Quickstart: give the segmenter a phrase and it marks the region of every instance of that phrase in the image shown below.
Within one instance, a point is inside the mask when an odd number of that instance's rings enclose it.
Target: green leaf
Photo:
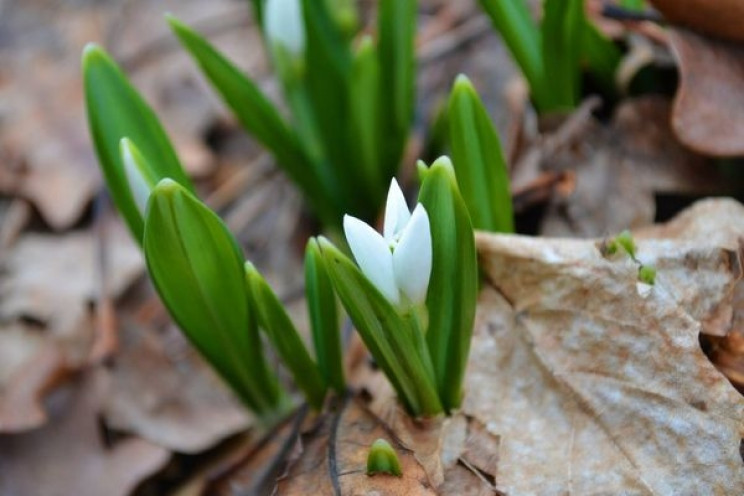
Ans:
[[[567,111],[572,109],[576,106],[580,88],[580,65],[583,40],[585,28],[584,7],[583,0],[545,0],[544,5],[544,15],[542,25],[542,47],[545,84],[551,88],[549,103],[540,110],[544,111]]]
[[[428,170],[420,162],[419,167],[422,178],[422,184],[418,199],[426,209],[430,218],[433,247],[432,270],[426,304],[429,314],[429,325],[426,337],[434,367],[439,395],[446,413],[458,407],[462,398],[462,385],[468,358],[477,298],[478,272],[473,230],[465,203],[458,189],[453,167],[449,159],[443,156],[434,162]]]
[[[172,180],[164,179],[154,188],[149,201],[144,232],[144,251],[150,275],[161,298],[172,316],[192,343],[226,381],[247,406],[266,419],[287,408],[287,399],[264,357],[256,319],[249,311],[243,265],[243,257],[235,240],[218,216],[210,210],[184,188]]]
[[[606,93],[613,96],[617,95],[617,87],[615,77],[616,72],[622,58],[622,52],[611,40],[607,38],[592,24],[585,18],[584,34],[582,44],[582,57],[589,71],[592,76]]]
[[[340,394],[344,394],[345,386],[341,337],[341,331],[336,298],[330,277],[325,266],[317,240],[313,238],[308,241],[305,254],[305,289],[314,346],[316,352],[318,367],[327,384]]]
[[[386,178],[395,176],[406,144],[413,116],[415,99],[415,60],[414,45],[416,26],[417,2],[413,0],[381,0],[379,4],[378,21],[378,46],[380,77],[380,102],[381,118],[380,122],[382,136],[381,177]]]
[[[329,190],[337,198],[340,205],[336,225],[340,222],[344,212],[367,219],[376,215],[379,207],[366,185],[364,174],[356,162],[357,156],[349,123],[351,116],[351,83],[352,55],[343,35],[333,20],[325,1],[303,0],[303,12],[306,30],[306,45],[305,84],[317,131],[321,139],[326,161],[318,167],[325,167],[323,177]]]
[[[374,44],[369,36],[364,36],[359,44],[353,62],[350,84],[351,98],[351,123],[354,133],[354,141],[358,155],[358,162],[364,174],[367,187],[376,189],[376,197],[382,198],[384,194],[384,182],[381,175],[380,149],[381,145],[380,122],[380,73],[379,62]]]
[[[193,189],[165,132],[153,111],[128,80],[120,68],[102,48],[90,43],[84,50],[82,60],[86,106],[90,131],[101,168],[112,197],[137,242],[142,244],[143,230],[143,218],[130,191],[120,153],[120,139],[127,137],[134,141],[151,169],[153,177],[157,180],[168,177],[177,181],[189,190]]]
[[[645,4],[644,0],[620,0],[620,4],[623,8],[636,11],[641,11],[645,8]]]
[[[343,254],[322,236],[318,241],[325,263],[337,294],[368,349],[398,394],[400,399],[411,414],[415,416],[430,416],[442,413],[442,405],[438,397],[434,380],[431,359],[425,346],[420,346],[420,330],[411,325],[411,320],[403,318],[398,312],[370,282],[350,259]]]
[[[544,75],[543,56],[541,34],[536,23],[532,18],[526,0],[479,0],[482,7],[489,16],[495,28],[501,35],[506,45],[522,71],[530,87],[532,97],[539,110],[547,105],[550,99],[550,89]]]
[[[196,32],[172,16],[167,16],[168,21],[179,40],[195,60],[211,83],[220,94],[227,106],[231,108],[245,129],[272,152],[279,164],[287,174],[304,192],[306,197],[315,211],[325,222],[338,224],[338,210],[332,200],[333,190],[329,191],[319,180],[317,166],[310,160],[300,144],[296,136],[288,127],[275,108],[254,83]]]
[[[514,225],[508,173],[498,135],[475,89],[464,75],[459,75],[455,83],[449,101],[448,116],[450,127],[450,146],[458,182],[466,202],[474,228],[495,232],[514,232]]]
[[[295,382],[305,395],[310,405],[318,411],[322,408],[326,390],[326,385],[315,363],[310,356],[299,334],[279,299],[251,262],[245,262],[245,272],[250,306],[257,315],[260,327],[264,330],[271,343],[292,375]]]
[[[264,0],[250,0],[252,5],[254,14],[254,18],[258,26],[262,28],[263,24],[263,18]]]

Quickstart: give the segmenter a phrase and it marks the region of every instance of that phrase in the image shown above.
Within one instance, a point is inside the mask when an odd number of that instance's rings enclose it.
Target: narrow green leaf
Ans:
[[[549,102],[541,111],[567,111],[573,109],[576,105],[580,88],[580,62],[585,26],[583,0],[545,0],[544,5],[544,15],[542,25],[542,47],[544,70],[544,79],[551,89]]]
[[[407,141],[414,111],[415,91],[415,58],[414,45],[416,28],[417,0],[380,0],[378,16],[378,45],[380,76],[380,100],[382,140],[381,159],[381,177],[386,178],[395,176]]]
[[[399,315],[397,311],[369,281],[349,258],[344,255],[327,240],[321,237],[318,241],[327,268],[335,289],[346,310],[368,349],[398,394],[400,399],[411,414],[418,416],[430,416],[442,413],[442,405],[438,397],[432,371],[433,365],[425,347],[421,349],[413,332],[419,332],[407,321]]]
[[[266,418],[288,407],[286,397],[264,357],[256,320],[249,311],[243,267],[243,258],[237,243],[220,218],[181,186],[169,179],[164,179],[154,188],[149,201],[144,232],[144,250],[149,272],[160,296],[170,313],[189,339],[226,381],[248,407]]]
[[[254,18],[259,27],[263,27],[263,12],[264,4],[263,6],[265,0],[250,0],[252,5],[254,14]]]
[[[382,141],[380,131],[380,73],[379,62],[374,44],[369,36],[364,36],[360,42],[354,57],[351,78],[351,124],[353,128],[359,164],[364,174],[366,184],[368,188],[374,188],[378,191],[375,196],[381,198],[384,193],[384,182],[381,175],[380,149]]]
[[[448,115],[450,127],[450,146],[458,182],[466,202],[474,228],[495,232],[514,232],[514,226],[508,173],[498,135],[476,91],[470,82],[464,75],[459,75],[455,83],[449,101]]]
[[[99,162],[112,197],[137,242],[141,244],[143,235],[143,218],[130,191],[120,153],[120,140],[126,136],[136,143],[141,153],[151,167],[154,178],[158,180],[167,177],[173,178],[189,190],[193,189],[164,130],[153,111],[132,85],[119,67],[101,47],[90,43],[83,51],[82,64],[89,127]]]
[[[330,277],[325,266],[317,240],[313,238],[308,241],[305,254],[305,289],[314,346],[316,352],[318,367],[327,384],[340,394],[344,394],[345,388],[340,322],[338,313],[337,302]]]
[[[501,35],[507,47],[522,71],[530,87],[532,97],[538,109],[544,108],[550,100],[548,83],[545,79],[544,73],[541,34],[536,23],[532,18],[526,0],[479,0],[482,7],[489,16],[495,28]]]
[[[465,203],[458,189],[453,166],[448,158],[442,157],[434,162],[428,170],[420,163],[419,168],[422,174],[422,184],[418,199],[426,209],[430,218],[433,248],[432,272],[426,302],[429,314],[429,325],[426,337],[434,367],[439,395],[446,413],[458,407],[462,399],[462,384],[467,363],[473,327],[477,295],[478,273],[473,229]]]
[[[231,108],[245,129],[272,152],[279,164],[287,174],[305,193],[306,197],[317,214],[331,225],[339,223],[337,209],[332,201],[332,191],[328,191],[319,180],[317,167],[308,157],[295,135],[288,127],[275,108],[257,86],[201,36],[193,30],[172,16],[168,16],[168,21],[177,37],[195,60],[211,83],[220,94],[227,106]]]
[[[315,363],[309,354],[299,334],[282,304],[263,277],[250,262],[245,262],[245,271],[250,307],[257,314],[259,325],[264,331],[283,362],[290,371],[295,382],[305,395],[310,405],[318,411],[322,408],[326,390],[326,385]]]
[[[303,0],[303,12],[306,30],[306,48],[305,83],[317,130],[322,142],[326,160],[326,173],[323,177],[330,181],[328,188],[341,204],[340,213],[349,213],[368,220],[376,215],[379,207],[365,183],[364,173],[356,162],[357,155],[349,122],[351,115],[350,89],[351,85],[352,55],[348,45],[338,27],[334,22],[325,1]]]
[[[582,58],[588,69],[590,74],[607,94],[613,96],[617,95],[617,87],[615,78],[616,72],[622,58],[622,52],[611,40],[606,37],[585,17],[585,21],[584,33],[582,44]]]
[[[620,4],[623,8],[636,11],[641,11],[645,8],[645,4],[644,0],[620,0]]]

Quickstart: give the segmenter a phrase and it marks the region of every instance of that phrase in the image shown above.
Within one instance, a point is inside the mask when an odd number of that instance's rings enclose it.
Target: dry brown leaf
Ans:
[[[110,376],[110,385],[104,407],[107,423],[116,429],[132,433],[176,452],[196,453],[206,450],[227,437],[249,427],[252,420],[244,406],[240,405],[205,363],[186,342],[179,330],[171,329],[164,333],[124,320],[120,332],[121,344],[112,366],[107,372]]]
[[[672,22],[681,24],[707,34],[739,41],[744,41],[744,32],[741,27],[744,23],[744,4],[739,0],[650,0],[650,2]]]
[[[501,437],[497,487],[511,494],[589,494],[600,488],[605,494],[678,494],[681,487],[685,494],[739,494],[744,486],[744,469],[739,447],[744,431],[744,400],[706,358],[697,342],[702,320],[728,296],[741,272],[737,253],[707,242],[704,231],[692,241],[651,240],[639,242],[639,258],[658,267],[657,283],[645,299],[637,290],[637,268],[630,262],[604,260],[592,242],[481,235],[478,239],[479,251],[490,287],[482,293],[467,382],[468,390],[463,412],[476,418]],[[714,214],[699,221],[711,234],[720,227]]]
[[[553,153],[545,155],[542,165],[548,171],[574,171],[575,189],[566,195],[558,193],[554,196],[541,227],[541,233],[548,236],[599,237],[629,228],[635,228],[651,224],[655,216],[655,195],[660,193],[701,195],[724,189],[723,183],[705,160],[680,146],[669,127],[670,102],[656,95],[627,100],[619,105],[610,124],[606,127],[594,121],[588,121],[581,133],[575,133],[571,139]]]
[[[124,438],[108,446],[102,437],[98,415],[102,392],[106,387],[105,380],[94,371],[90,371],[70,388],[58,392],[54,399],[57,413],[46,427],[27,433],[0,437],[0,494],[7,495],[40,496],[124,496],[130,493],[138,482],[160,469],[170,457],[166,450],[141,439]]]
[[[683,144],[700,153],[713,156],[744,156],[744,44],[709,38],[683,29],[671,29],[669,37],[671,47],[678,64],[680,81],[671,118],[672,127],[676,135]],[[744,15],[744,3],[738,2],[741,6]],[[742,33],[741,25],[736,28]]]
[[[637,237],[641,239],[673,237],[680,240],[692,240],[705,238],[711,243],[733,250],[737,249],[741,238],[744,237],[744,207],[734,200],[721,199],[700,201],[667,224],[651,227],[638,232]],[[709,349],[707,353],[711,360],[744,395],[744,280],[737,282],[733,298],[733,313],[725,316],[722,322],[713,321],[706,324],[703,342]],[[707,222],[715,216],[718,228],[711,232]]]
[[[60,235],[30,233],[25,235],[7,252],[0,253],[0,264],[4,273],[0,287],[0,431],[17,431],[37,426],[45,420],[37,401],[61,370],[78,368],[86,361],[93,336],[93,328],[89,307],[96,298],[98,281],[95,251],[95,235],[91,230]],[[144,267],[140,253],[121,224],[114,224],[110,232],[109,271],[109,288],[112,297],[119,295],[142,273]],[[20,403],[16,400],[20,390],[27,401]],[[27,405],[29,410],[22,410],[22,405]],[[16,384],[19,380],[27,384]]]
[[[0,47],[0,193],[25,198],[32,202],[52,228],[61,230],[75,224],[102,183],[87,127],[80,70],[80,53],[87,42],[101,42],[119,61],[128,64],[127,71],[163,121],[186,168],[197,175],[209,173],[215,161],[204,140],[204,132],[224,110],[193,63],[171,35],[162,14],[172,12],[186,22],[221,35],[216,42],[244,68],[249,65],[265,68],[255,29],[248,29],[249,6],[225,0],[205,2],[189,0],[110,2],[83,5],[73,1],[36,0],[25,2],[6,2],[0,6],[0,37],[4,42]]]

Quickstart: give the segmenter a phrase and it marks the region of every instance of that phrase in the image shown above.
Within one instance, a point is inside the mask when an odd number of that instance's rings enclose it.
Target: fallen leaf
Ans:
[[[703,158],[684,149],[675,138],[669,126],[670,103],[657,95],[625,100],[618,106],[610,123],[604,126],[593,119],[588,120],[580,131],[574,133],[559,147],[543,155],[542,168],[550,172],[573,172],[575,179],[575,188],[566,194],[555,193],[540,228],[541,234],[548,236],[596,237],[652,224],[656,214],[655,196],[659,194],[673,194],[702,195],[725,190],[726,186],[717,174]]]
[[[738,248],[744,229],[744,208],[738,202],[728,199],[717,199],[698,202],[671,221],[663,225],[650,227],[635,233],[638,239],[648,239],[673,237],[679,240],[693,240],[705,238],[708,242],[733,250]],[[744,394],[744,280],[740,280],[736,285],[734,292],[731,313],[724,311],[720,322],[716,319],[708,322],[704,329],[705,334],[700,337],[710,359],[733,384]],[[712,217],[716,219],[717,229],[711,230],[707,224]]]
[[[32,233],[24,234],[9,250],[0,254],[0,266],[4,273],[0,286],[0,431],[20,431],[40,425],[45,418],[37,403],[48,386],[61,369],[75,370],[86,362],[93,337],[93,325],[89,308],[97,294],[95,236],[93,231],[82,231],[59,235]],[[119,295],[143,272],[144,267],[141,255],[120,223],[115,223],[110,232],[110,249],[108,254],[110,278],[108,288],[112,297]],[[20,390],[27,401],[19,403],[16,396]],[[28,406],[29,410],[22,410],[22,405]]]
[[[171,11],[186,21],[220,34],[217,45],[234,55],[240,66],[261,69],[267,67],[261,51],[253,49],[258,43],[257,29],[248,30],[249,6],[224,0],[207,2],[175,0],[161,2],[133,1],[124,4],[116,2],[82,6],[74,2],[39,1],[2,4],[0,27],[0,132],[0,192],[30,200],[53,230],[62,230],[74,225],[103,184],[88,132],[80,70],[80,53],[87,42],[98,42],[108,48],[119,61],[126,65],[130,76],[163,121],[186,168],[197,175],[207,175],[216,163],[205,141],[206,131],[224,110],[192,62],[171,36],[162,14]]]
[[[479,254],[490,285],[481,296],[467,382],[468,386],[463,412],[480,420],[489,430],[501,437],[497,486],[509,494],[556,493],[588,494],[600,487],[608,494],[674,494],[683,487],[687,494],[738,494],[744,485],[744,474],[739,447],[744,429],[744,400],[711,364],[698,345],[701,321],[729,295],[736,280],[742,275],[737,253],[707,242],[704,235],[692,241],[646,240],[639,242],[639,258],[658,267],[657,283],[645,299],[636,292],[637,269],[634,263],[604,260],[592,242],[479,235]],[[712,234],[719,226],[716,216],[701,220]]]
[[[122,316],[120,330],[120,347],[107,374],[110,375],[110,387],[107,391],[104,412],[107,424],[119,430],[135,434],[144,439],[180,453],[196,453],[204,451],[230,436],[248,428],[253,421],[247,410],[226,389],[221,381],[186,342],[180,331],[173,329],[164,332],[138,324]]]
[[[88,371],[79,381],[55,395],[56,413],[48,425],[32,432],[0,437],[0,494],[7,495],[42,496],[98,496],[102,495],[123,496],[129,494],[140,481],[160,469],[169,458],[169,451],[143,440],[129,437],[119,440],[109,447],[101,436],[99,412],[102,391],[106,387],[104,379],[93,371]]]
[[[720,157],[744,155],[744,99],[741,94],[744,83],[744,44],[709,38],[684,29],[671,29],[669,35],[671,49],[677,61],[680,78],[671,119],[672,129],[683,144],[702,154]],[[741,32],[741,25],[736,28]]]
[[[713,2],[706,0],[650,0],[651,4],[663,13],[665,17],[674,23],[681,24],[710,35],[744,42],[744,33],[741,28],[744,23],[744,3],[738,0],[717,0]]]

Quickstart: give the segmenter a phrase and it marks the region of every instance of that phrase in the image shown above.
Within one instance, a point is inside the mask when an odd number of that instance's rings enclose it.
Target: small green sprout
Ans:
[[[634,261],[636,259],[636,255],[637,249],[635,242],[630,231],[626,230],[617,235],[614,239],[615,241]]]
[[[656,277],[656,267],[649,265],[640,265],[638,272],[638,278],[640,282],[650,285],[654,285]]]
[[[386,474],[398,477],[402,477],[402,471],[400,462],[396,452],[390,444],[385,440],[379,437],[370,447],[367,459],[367,475],[371,476],[377,474]]]
[[[634,263],[638,265],[638,281],[648,285],[654,285],[656,277],[656,268],[651,265],[642,263],[637,257],[637,245],[630,231],[626,230],[611,238],[604,240],[597,245],[603,257],[612,257],[622,252],[628,256]]]

